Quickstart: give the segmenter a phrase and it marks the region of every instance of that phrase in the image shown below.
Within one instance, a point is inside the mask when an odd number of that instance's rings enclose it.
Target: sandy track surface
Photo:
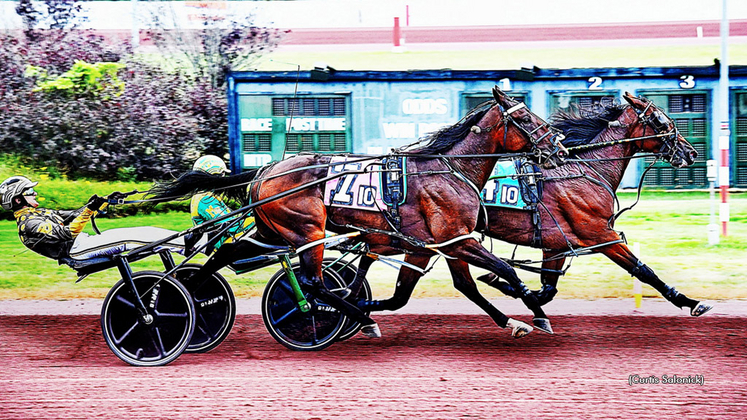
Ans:
[[[580,418],[631,419],[744,419],[747,414],[747,368],[744,347],[747,336],[747,318],[730,316],[569,316],[554,316],[555,336],[536,332],[518,341],[483,315],[402,314],[378,318],[384,337],[370,340],[360,335],[320,352],[301,353],[287,350],[271,339],[258,315],[239,315],[233,331],[224,343],[208,354],[185,354],[167,367],[137,368],[123,364],[104,344],[97,315],[0,316],[0,417],[16,419],[45,418],[175,418],[310,419],[355,418],[378,419],[531,418],[558,419]],[[665,383],[675,375],[698,383]]]

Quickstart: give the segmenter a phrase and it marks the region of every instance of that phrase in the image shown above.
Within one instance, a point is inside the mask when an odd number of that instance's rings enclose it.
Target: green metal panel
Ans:
[[[732,170],[733,176],[731,180],[732,185],[738,187],[747,187],[747,90],[739,90],[732,93],[731,131],[733,140],[730,146],[730,159],[733,164]]]
[[[617,92],[606,91],[602,92],[576,91],[568,91],[564,92],[550,92],[549,114],[559,111],[568,111],[576,107],[585,108],[599,103],[606,104],[613,104],[617,96]]]
[[[347,95],[321,93],[316,95],[305,94],[296,96],[243,94],[238,96],[238,106],[242,160],[242,168],[257,167],[302,152],[335,153],[350,152],[352,147],[350,108],[349,99]]]
[[[484,102],[494,100],[494,97],[489,93],[484,93],[465,93],[462,95],[461,106],[461,115],[466,115],[471,110]],[[527,103],[527,92],[506,92],[513,98],[521,102]]]
[[[710,154],[709,138],[710,126],[708,110],[710,104],[707,91],[689,91],[685,93],[679,92],[649,91],[642,94],[667,113],[674,121],[682,136],[686,138],[693,146],[699,155],[694,164],[686,168],[675,168],[664,162],[657,162],[653,168],[646,174],[643,181],[645,186],[653,186],[669,188],[700,188],[708,186],[706,175],[706,164]],[[654,158],[646,158],[644,163],[646,167],[652,162]]]

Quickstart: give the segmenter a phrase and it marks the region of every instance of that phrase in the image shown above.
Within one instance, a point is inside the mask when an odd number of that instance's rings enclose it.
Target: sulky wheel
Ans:
[[[107,344],[114,354],[127,363],[137,366],[156,366],[168,364],[180,356],[188,345],[194,331],[194,307],[188,291],[174,278],[155,271],[143,271],[132,275],[133,282],[142,302],[146,306],[147,314],[141,314],[136,295],[126,280],[121,280],[114,285],[103,302],[101,318],[102,333]]]
[[[342,279],[346,287],[352,283],[356,276],[357,269],[356,266],[345,261],[332,258],[325,258],[323,264],[325,270],[330,269],[336,272]],[[353,336],[359,331],[362,326],[360,323],[348,318],[345,323],[341,332],[337,339],[339,341],[345,340]],[[360,299],[368,300],[372,300],[372,293],[368,281],[364,277],[360,289],[356,295],[350,295],[345,299],[355,304]],[[364,311],[365,315],[370,315],[370,311]]]
[[[317,299],[309,293],[305,293],[305,297],[310,305],[310,311],[304,312],[300,309],[287,276],[281,268],[270,280],[265,288],[262,300],[262,316],[266,327],[275,340],[291,350],[304,351],[314,351],[321,350],[334,343],[339,335],[346,320],[346,316],[331,306]],[[343,289],[343,282],[337,274],[328,271],[323,274],[325,284],[330,291]],[[300,271],[298,263],[291,266],[298,277]]]
[[[219,273],[215,273],[206,279],[200,281],[189,280],[189,276],[195,273],[202,267],[198,264],[185,264],[174,273],[175,277],[183,284],[192,296],[195,309],[195,330],[189,345],[185,351],[189,353],[200,353],[210,351],[219,345],[229,334],[234,324],[236,313],[236,305],[234,295],[229,284]]]

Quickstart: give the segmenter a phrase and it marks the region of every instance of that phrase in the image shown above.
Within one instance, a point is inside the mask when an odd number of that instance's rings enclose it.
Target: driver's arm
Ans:
[[[80,213],[71,221],[67,227],[69,228],[72,238],[76,238],[80,234],[91,219],[93,217],[98,214],[98,212],[102,211],[108,206],[107,202],[100,199],[96,200],[92,199]]]

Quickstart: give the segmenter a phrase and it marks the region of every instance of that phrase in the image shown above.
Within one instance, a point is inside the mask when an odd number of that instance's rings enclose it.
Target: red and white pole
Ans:
[[[394,17],[393,41],[393,44],[395,48],[400,47],[401,33],[400,22],[399,17]]]
[[[729,162],[730,132],[728,122],[722,122],[721,129],[721,134],[719,138],[720,157],[719,178],[720,192],[721,198],[720,209],[721,233],[723,237],[728,237],[729,206],[728,199],[730,178],[729,167]]]
[[[722,227],[722,234],[725,238],[728,234],[729,209],[728,200],[728,190],[730,181],[729,172],[729,151],[730,145],[729,112],[730,108],[729,87],[728,48],[729,25],[727,7],[728,0],[722,0],[722,15],[720,27],[721,45],[720,75],[719,80],[720,125],[719,143],[720,155],[719,180],[721,200],[720,209],[720,219]]]

